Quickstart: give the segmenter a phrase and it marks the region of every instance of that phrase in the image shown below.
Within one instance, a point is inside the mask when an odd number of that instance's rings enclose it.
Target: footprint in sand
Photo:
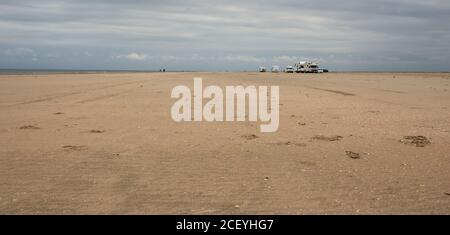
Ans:
[[[299,161],[299,164],[306,166],[316,166],[316,163],[315,162],[305,161]]]
[[[270,144],[281,146],[289,146],[291,145],[300,147],[304,147],[308,146],[304,143],[294,143],[290,141],[285,141],[285,142],[269,143]]]
[[[89,133],[103,133],[106,131],[102,130],[92,129],[94,130],[90,130]]]
[[[347,156],[351,158],[352,159],[358,159],[360,158],[360,154],[355,152],[349,151],[345,151]]]
[[[240,137],[247,139],[248,140],[252,140],[260,137],[256,136],[258,135],[252,134],[250,135],[243,135]]]
[[[63,149],[70,151],[79,151],[86,150],[87,148],[86,146],[80,145],[76,146],[72,145],[66,145],[62,147],[64,148]]]
[[[423,136],[404,136],[403,138],[399,140],[401,143],[409,145],[414,145],[417,147],[423,147],[427,145],[431,144],[431,142],[427,137]]]
[[[24,130],[35,130],[40,129],[39,127],[32,125],[26,125],[19,127],[19,129]]]
[[[328,136],[320,135],[314,135],[316,136],[312,137],[313,140],[330,141],[338,141],[342,139],[343,137],[339,135]]]

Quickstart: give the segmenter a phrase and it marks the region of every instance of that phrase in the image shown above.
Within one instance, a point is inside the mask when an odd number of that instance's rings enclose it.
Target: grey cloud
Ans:
[[[13,56],[6,53],[0,53],[0,68],[51,68],[90,69],[158,69],[162,67],[183,70],[250,70],[262,65],[270,66],[273,62],[283,66],[307,58],[319,60],[327,68],[338,70],[450,70],[450,16],[450,2],[443,0],[420,1],[416,0],[338,0],[299,1],[289,0],[275,1],[259,0],[241,1],[233,0],[205,1],[143,1],[96,0],[92,1],[49,0],[37,1],[28,0],[18,1],[0,1],[0,28],[0,51],[11,52],[19,47],[33,50],[34,56]],[[30,57],[36,59],[30,63]]]

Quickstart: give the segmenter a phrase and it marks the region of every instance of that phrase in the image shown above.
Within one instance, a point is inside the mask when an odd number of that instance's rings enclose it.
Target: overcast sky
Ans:
[[[269,67],[274,64],[285,66],[304,59],[319,60],[322,67],[333,70],[450,71],[450,0],[318,0],[298,1],[290,0],[274,1],[254,0],[250,1],[238,0],[217,1],[211,0],[198,1],[184,0],[147,1],[141,0],[128,1],[110,0],[69,1],[29,0],[0,0],[0,68],[83,69],[110,69],[153,70],[165,67],[170,70],[254,70],[263,65]]]

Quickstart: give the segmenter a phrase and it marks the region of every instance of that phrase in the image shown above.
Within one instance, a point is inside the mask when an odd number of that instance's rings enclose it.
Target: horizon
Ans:
[[[48,68],[11,68],[0,68],[0,74],[9,74],[8,71],[25,72],[43,72],[44,75],[46,71],[47,72],[68,72],[66,73],[75,72],[85,73],[94,72],[116,72],[121,73],[119,72],[127,73],[125,72],[136,73],[192,73],[215,73],[213,72],[222,73],[243,73],[247,72],[254,73],[261,73],[255,69],[256,70],[167,70],[163,72],[159,70],[129,69],[70,69],[62,68],[58,69]],[[449,71],[401,71],[400,70],[396,71],[382,70],[378,71],[360,70],[332,70],[326,73],[450,73],[450,69]],[[272,73],[270,70],[263,73]]]

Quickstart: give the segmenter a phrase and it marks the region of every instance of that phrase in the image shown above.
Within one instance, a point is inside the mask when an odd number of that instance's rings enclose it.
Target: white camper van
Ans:
[[[319,64],[316,62],[306,61],[302,61],[300,62],[295,64],[295,71],[298,73],[318,73],[319,71]]]
[[[295,72],[300,73],[305,73],[306,71],[306,63],[308,62],[304,61],[302,61],[300,62],[295,64]]]

